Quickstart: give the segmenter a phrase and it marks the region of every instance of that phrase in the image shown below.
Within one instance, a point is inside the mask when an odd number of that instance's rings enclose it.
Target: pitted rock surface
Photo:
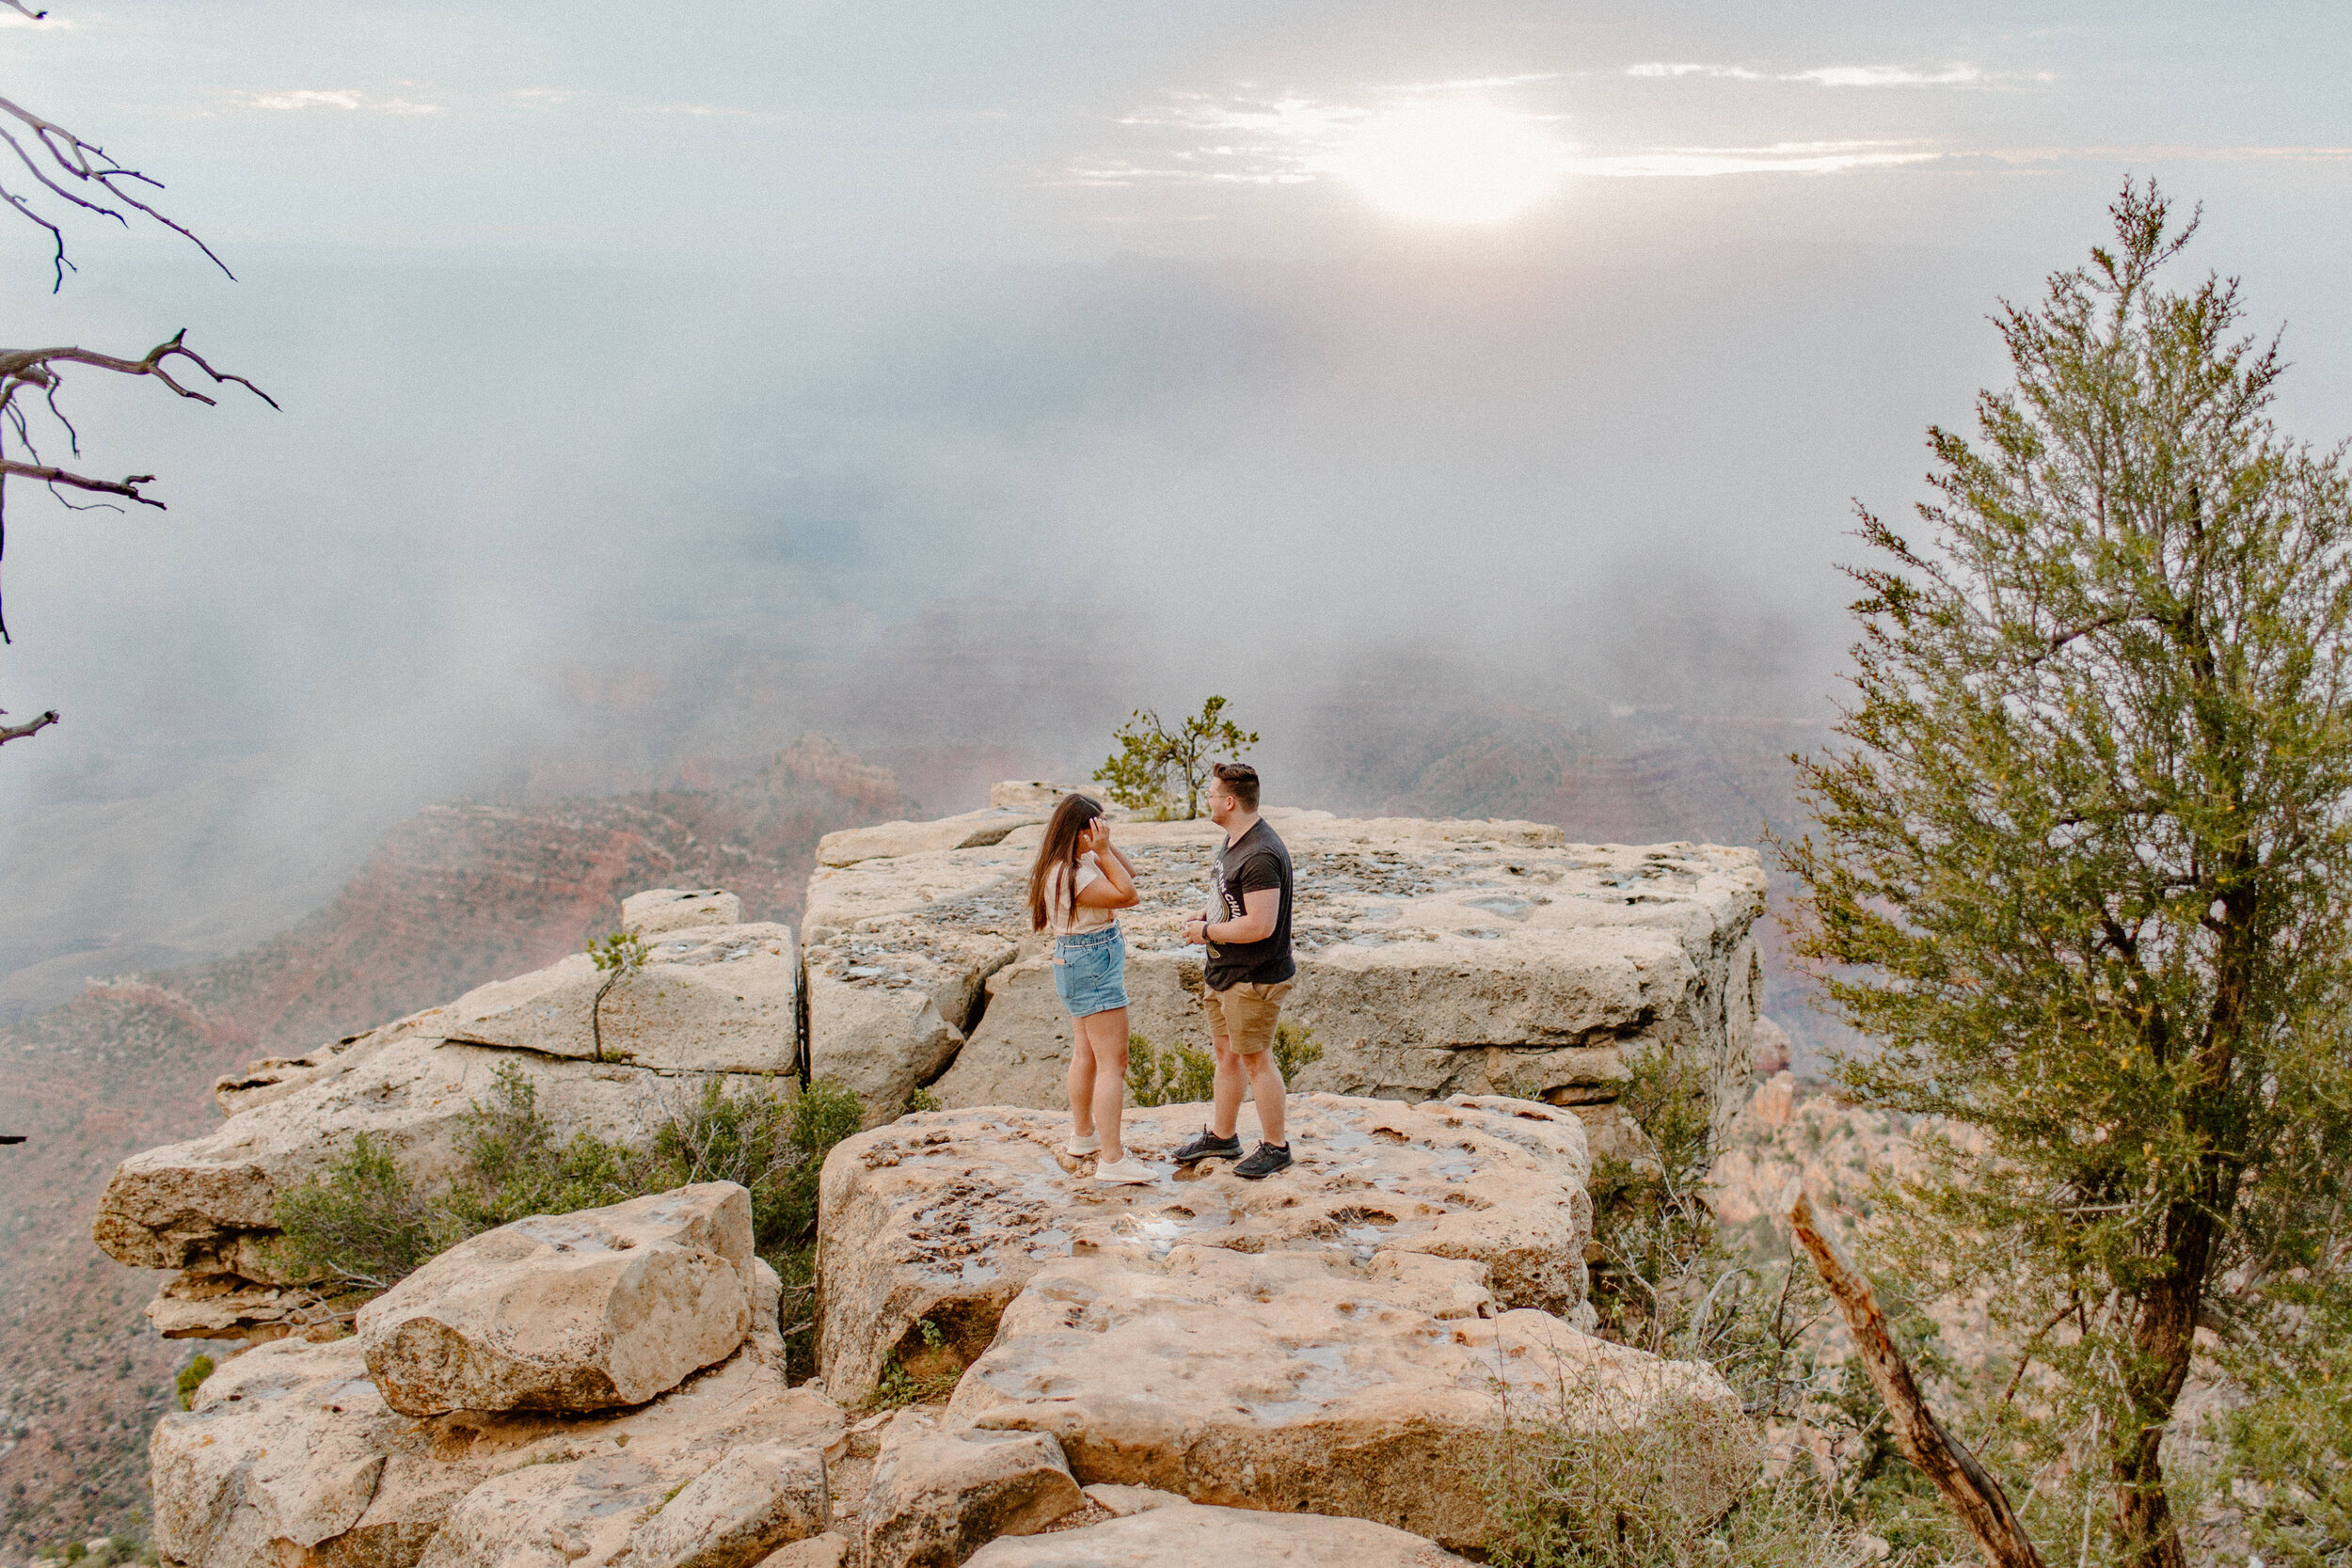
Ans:
[[[530,974],[480,986],[447,1006],[439,1030],[448,1039],[572,1058],[597,1058],[600,1035],[601,1059],[668,1071],[793,1072],[798,1059],[800,964],[790,927],[771,923],[663,929],[648,939],[649,953],[642,968],[612,984],[591,1022],[591,1008],[609,977],[582,952]]]
[[[1208,1558],[1219,1568],[1453,1568],[1467,1561],[1420,1537],[1368,1521],[1304,1513],[1284,1514],[1180,1503],[1066,1532],[998,1540],[967,1560],[968,1568],[1161,1568]]]
[[[1203,1125],[1211,1108],[1196,1104],[1126,1112],[1126,1146],[1161,1172],[1152,1186],[1103,1187],[1090,1181],[1093,1161],[1064,1156],[1068,1116],[1001,1107],[923,1113],[844,1141],[827,1160],[820,1185],[819,1359],[831,1391],[850,1400],[874,1386],[893,1354],[915,1354],[926,1321],[964,1363],[988,1346],[1004,1307],[1041,1267],[1088,1250],[1133,1246],[1161,1257],[1183,1243],[1252,1254],[1291,1250],[1330,1255],[1358,1266],[1397,1253],[1467,1259],[1475,1287],[1501,1304],[1576,1315],[1586,1311],[1583,1251],[1592,1228],[1584,1134],[1572,1112],[1496,1096],[1416,1105],[1318,1094],[1293,1096],[1289,1127],[1297,1164],[1268,1181],[1244,1182],[1216,1160],[1181,1173],[1167,1158]]]
[[[448,1566],[637,1562],[633,1547],[663,1500],[748,1446],[781,1446],[803,1456],[765,1467],[780,1490],[821,1468],[823,1451],[840,1438],[843,1414],[818,1393],[787,1386],[783,1343],[771,1328],[755,1334],[735,1355],[641,1408],[599,1416],[465,1413],[419,1421],[390,1411],[369,1377],[357,1338],[315,1345],[287,1338],[226,1361],[199,1389],[192,1411],[165,1416],[151,1443],[155,1544],[167,1560],[196,1568],[241,1568],[278,1560],[401,1568],[425,1560]],[[782,1495],[768,1518],[788,1533],[807,1513]],[[472,1494],[507,1477],[521,1477],[471,1502]]]
[[[531,1216],[471,1237],[437,1256],[358,1311],[356,1327],[372,1375],[390,1407],[411,1416],[524,1409],[587,1411],[642,1403],[733,1354],[751,1328],[756,1270],[749,1193],[734,1182],[712,1182],[565,1214]]]
[[[1629,1051],[1662,1050],[1692,1063],[1711,1080],[1725,1126],[1745,1086],[1761,974],[1750,928],[1763,909],[1764,877],[1754,850],[1683,844],[1641,847],[1567,844],[1555,827],[1519,822],[1336,818],[1326,813],[1270,809],[1265,815],[1291,848],[1295,871],[1295,944],[1301,974],[1284,1010],[1324,1051],[1295,1087],[1420,1101],[1457,1093],[1515,1093],[1578,1107],[1598,1134],[1623,1135],[1614,1102]],[[1052,989],[1048,941],[1028,930],[1025,879],[1043,830],[1029,825],[992,846],[875,854],[814,873],[807,900],[811,1037],[849,1037],[857,987],[954,992],[957,974],[985,1000],[971,1018],[944,1017],[963,1035],[932,1091],[948,1105],[1059,1103],[1071,1026]],[[1121,823],[1113,838],[1135,863],[1142,903],[1120,915],[1128,940],[1131,1025],[1157,1044],[1207,1045],[1198,1006],[1203,950],[1178,942],[1184,915],[1204,907],[1217,829],[1196,823]],[[928,1064],[939,1052],[894,1047],[893,1059]]]
[[[1201,1502],[1273,1511],[1338,1513],[1376,1521],[1457,1547],[1484,1547],[1499,1526],[1470,1454],[1512,1417],[1647,1425],[1686,1399],[1730,1406],[1735,1397],[1710,1367],[1659,1359],[1581,1334],[1556,1316],[1530,1309],[1491,1312],[1475,1262],[1397,1252],[1377,1253],[1367,1265],[1334,1252],[1271,1251],[1256,1256],[1188,1243],[1160,1258],[1136,1245],[1057,1260],[1036,1274],[1004,1314],[993,1345],[963,1375],[948,1408],[948,1424],[1052,1433],[1079,1481],[1154,1487]]]

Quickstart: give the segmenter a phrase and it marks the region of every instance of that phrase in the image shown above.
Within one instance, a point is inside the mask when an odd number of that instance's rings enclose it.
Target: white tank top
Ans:
[[[1102,929],[1115,924],[1116,911],[1074,904],[1075,894],[1103,877],[1094,856],[1090,851],[1078,858],[1074,889],[1065,891],[1066,868],[1058,864],[1048,869],[1045,889],[1049,933],[1056,935],[1077,935]]]

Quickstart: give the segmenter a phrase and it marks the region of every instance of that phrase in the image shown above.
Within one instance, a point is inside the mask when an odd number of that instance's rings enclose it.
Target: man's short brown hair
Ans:
[[[1253,812],[1258,809],[1260,795],[1260,781],[1254,767],[1240,763],[1217,763],[1213,769],[1213,774],[1244,810]]]

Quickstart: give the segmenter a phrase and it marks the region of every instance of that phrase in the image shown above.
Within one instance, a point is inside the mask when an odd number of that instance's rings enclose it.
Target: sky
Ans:
[[[938,599],[982,596],[1109,609],[1120,641],[1165,653],[1176,687],[1279,683],[1296,649],[1438,647],[1502,668],[1554,667],[1608,702],[1815,711],[1835,685],[1854,502],[1899,516],[1920,497],[1927,425],[1967,422],[1975,391],[2003,374],[1988,312],[2084,256],[2123,179],[2153,176],[2206,221],[2187,265],[2244,275],[2253,325],[2286,326],[2288,428],[2327,443],[2352,430],[2352,326],[2340,260],[2352,246],[2352,22],[2335,6],[2050,6],[1077,3],[370,6],[62,0],[43,23],[0,9],[0,91],[167,182],[159,200],[237,274],[153,225],[67,224],[75,271],[55,293],[42,233],[0,222],[0,338],[141,350],[174,330],[278,399],[277,412],[230,388],[214,409],[86,374],[64,389],[92,471],[154,473],[168,513],[65,512],[20,483],[8,493],[0,706],[71,720],[0,758],[0,822],[101,794],[159,790],[279,742],[337,670],[415,667],[419,696],[345,761],[435,747],[466,725],[505,724],[513,704],[475,703],[536,639],[586,626],[643,625],[782,649],[849,654]]]

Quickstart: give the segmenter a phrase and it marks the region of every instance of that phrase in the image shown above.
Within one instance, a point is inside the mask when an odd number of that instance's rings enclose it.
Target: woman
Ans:
[[[1124,939],[1114,911],[1138,903],[1131,863],[1110,842],[1110,826],[1099,802],[1074,792],[1061,800],[1048,823],[1028,883],[1033,929],[1052,932],[1057,993],[1074,1019],[1073,1059],[1067,1083],[1074,1128],[1069,1154],[1099,1156],[1094,1180],[1106,1184],[1144,1184],[1157,1180],[1152,1169],[1127,1156],[1120,1140],[1128,1056]]]

